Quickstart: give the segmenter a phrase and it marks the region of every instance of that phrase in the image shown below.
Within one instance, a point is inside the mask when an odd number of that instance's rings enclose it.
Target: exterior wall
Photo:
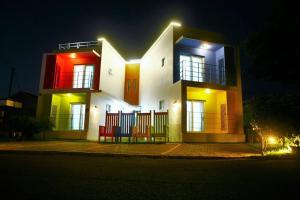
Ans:
[[[98,137],[99,125],[105,126],[105,122],[106,106],[109,105],[111,106],[111,112],[116,112],[120,111],[125,112],[131,112],[138,109],[134,106],[129,105],[125,102],[106,93],[100,92],[102,93],[91,93],[89,112],[89,120],[87,138],[89,140],[98,141]]]
[[[181,141],[180,123],[181,119],[180,114],[181,90],[180,84],[174,85],[173,84],[173,26],[170,26],[155,42],[142,58],[140,64],[140,103],[142,112],[149,112],[149,110],[159,110],[159,101],[164,101],[164,106],[163,111],[169,110],[169,134],[171,142],[177,142]],[[164,66],[162,66],[162,60],[164,57]]]
[[[124,91],[125,69],[125,61],[118,53],[108,42],[104,40],[102,43],[102,57],[101,62],[100,83],[100,90],[122,100],[124,99]]]

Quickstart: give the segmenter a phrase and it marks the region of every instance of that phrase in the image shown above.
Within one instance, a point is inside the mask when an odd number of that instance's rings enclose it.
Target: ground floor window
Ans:
[[[204,129],[204,101],[196,100],[189,100],[185,103],[187,104],[187,132],[202,132]]]
[[[85,104],[80,104],[74,103],[76,104],[71,104],[71,130],[84,130],[85,112]]]

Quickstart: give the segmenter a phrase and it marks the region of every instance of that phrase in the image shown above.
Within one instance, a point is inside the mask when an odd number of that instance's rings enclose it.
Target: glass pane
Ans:
[[[90,65],[86,65],[88,66],[85,66],[85,70],[84,83],[84,88],[92,88],[93,81],[94,71],[94,66]]]
[[[84,69],[84,65],[75,65],[74,67],[73,82],[73,88],[82,88],[83,84],[83,79]]]
[[[202,131],[203,117],[203,102],[199,101],[194,101],[193,104],[193,131]]]
[[[182,77],[180,77],[184,80],[190,80],[192,79],[191,75],[192,77],[192,72],[191,57],[189,56],[180,55],[180,65]]]
[[[185,102],[187,103],[187,130],[188,132],[192,131],[192,102],[190,101]]]
[[[85,108],[85,104],[72,104],[71,107],[71,124],[72,130],[83,130],[84,128],[84,124]]]

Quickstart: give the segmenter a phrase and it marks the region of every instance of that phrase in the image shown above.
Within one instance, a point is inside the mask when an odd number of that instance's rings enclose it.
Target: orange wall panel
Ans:
[[[126,64],[125,75],[124,94],[124,100],[128,103],[132,105],[139,105],[139,95],[140,69],[140,64]]]

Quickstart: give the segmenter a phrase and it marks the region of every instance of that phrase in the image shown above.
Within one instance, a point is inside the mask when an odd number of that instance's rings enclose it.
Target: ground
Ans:
[[[124,157],[108,157],[87,155],[37,154],[17,152],[0,152],[1,188],[1,195],[7,197],[3,199],[38,199],[116,199],[224,199],[267,199],[279,197],[286,199],[294,195],[299,195],[300,167],[300,161],[294,160],[235,159],[163,159]]]
[[[6,142],[0,143],[0,151],[18,151],[41,152],[51,152],[74,153],[82,153],[108,155],[114,154],[115,155],[143,156],[158,157],[185,157],[195,158],[204,157],[234,158],[257,157],[261,156],[259,149],[245,143],[227,144],[214,143],[210,144],[198,143],[193,144],[181,143],[153,144],[112,144],[108,143],[104,144],[99,144],[95,142],[79,141],[26,141],[22,142]]]

